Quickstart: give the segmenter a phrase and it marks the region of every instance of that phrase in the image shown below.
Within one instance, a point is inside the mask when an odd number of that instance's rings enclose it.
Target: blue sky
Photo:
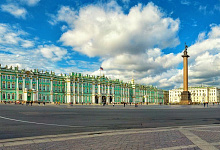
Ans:
[[[198,1],[180,0],[154,0],[150,1],[142,0],[98,0],[93,1],[89,0],[67,0],[63,1],[57,0],[1,0],[0,5],[0,58],[2,66],[18,66],[23,69],[33,69],[37,68],[40,70],[55,71],[57,74],[62,73],[80,72],[84,74],[100,75],[99,67],[101,66],[105,69],[102,73],[111,78],[118,78],[127,82],[134,76],[135,82],[140,84],[153,85],[165,89],[177,88],[182,86],[182,59],[181,57],[185,42],[189,45],[188,52],[191,57],[189,59],[189,86],[198,86],[202,84],[209,86],[219,86],[220,52],[220,0],[207,1],[203,0]]]

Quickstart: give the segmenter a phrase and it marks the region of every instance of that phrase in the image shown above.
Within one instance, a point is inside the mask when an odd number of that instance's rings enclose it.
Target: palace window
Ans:
[[[33,78],[33,82],[36,82],[36,78]]]
[[[12,93],[12,99],[16,98],[15,97],[14,93]]]
[[[45,91],[45,85],[43,85],[43,91]]]
[[[43,82],[45,82],[45,79],[43,79]]]
[[[39,100],[41,100],[41,94],[39,94]]]
[[[15,86],[15,82],[12,82],[12,87],[14,90]]]
[[[21,81],[22,79],[22,77],[20,77],[17,79]]]
[[[19,84],[19,90],[22,90],[22,84]]]
[[[2,79],[5,79],[7,77],[4,75],[2,75]]]
[[[2,95],[3,100],[4,99],[6,98],[6,94],[4,92]]]
[[[47,100],[49,100],[49,95],[47,95]]]
[[[29,81],[29,77],[26,77],[26,81]]]
[[[47,91],[51,90],[49,89],[49,85],[47,85]]]
[[[61,84],[60,80],[59,82],[58,80],[58,84]]]
[[[39,84],[39,89],[41,92],[41,84]]]
[[[10,94],[7,94],[7,99],[10,99]]]
[[[6,85],[5,81],[3,81],[2,88],[5,89],[6,87]]]
[[[19,94],[19,100],[22,100],[22,94]]]
[[[15,80],[15,76],[13,74],[12,79]]]
[[[7,88],[10,89],[10,82],[7,82]]]
[[[40,77],[39,82],[41,82],[42,81]]]
[[[11,79],[11,76],[9,75],[8,74],[7,79]]]
[[[32,87],[34,89],[36,89],[36,85],[34,83]]]
[[[45,95],[43,95],[43,100],[45,100]]]
[[[27,88],[28,91],[29,89],[29,83],[26,83],[25,88]]]

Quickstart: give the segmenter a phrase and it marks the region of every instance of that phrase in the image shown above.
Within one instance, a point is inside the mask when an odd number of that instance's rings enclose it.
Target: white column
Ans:
[[[17,83],[16,90],[16,95],[18,101],[19,98],[19,86],[18,79],[18,75],[16,75],[16,85]],[[1,77],[0,79],[1,80]],[[1,81],[0,82],[1,84]],[[0,85],[0,87],[1,87],[1,86]],[[0,97],[1,97],[1,96],[0,95]]]
[[[112,102],[114,103],[115,102],[114,97],[114,86],[116,85],[112,85]]]
[[[95,82],[92,82],[92,102],[94,105],[95,101]]]
[[[73,88],[72,86],[73,90],[73,103],[75,104],[76,103],[75,94],[75,78],[73,81]]]
[[[66,99],[68,104],[69,103],[71,102],[70,88],[70,78],[67,78],[66,81],[67,89],[66,87],[67,91],[67,99]]]
[[[136,101],[136,96],[135,98],[136,94],[135,91],[135,87],[133,87],[133,94],[132,99],[133,97],[133,103],[137,102]]]
[[[108,82],[108,86],[107,97],[107,102],[110,103],[110,86]]]
[[[79,98],[80,100],[79,93],[79,80],[78,78],[77,87],[77,92],[78,96],[77,94],[78,102],[79,104]]]
[[[53,100],[53,78],[51,78],[50,83],[50,101],[52,104]]]
[[[39,83],[38,79],[39,80],[37,75],[36,80],[36,101],[40,100],[39,99],[38,90],[39,90],[38,86],[39,88]]]
[[[23,100],[26,101],[27,101],[27,88],[25,88],[23,95]]]
[[[84,97],[83,93],[84,95],[83,87],[83,80],[81,84],[82,84],[81,88],[83,89],[81,89],[82,93],[81,100],[82,98],[82,104],[84,101]]]
[[[25,75],[23,75],[23,94],[25,90]]]
[[[99,103],[103,102],[101,100],[101,90],[100,86],[101,86],[99,82],[98,85],[98,103]]]
[[[128,87],[128,102],[130,102],[130,92]]]

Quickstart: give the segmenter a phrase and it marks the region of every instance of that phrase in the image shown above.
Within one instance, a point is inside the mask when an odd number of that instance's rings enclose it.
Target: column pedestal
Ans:
[[[183,105],[188,105],[192,103],[191,98],[191,93],[188,91],[183,91],[181,94],[181,99],[180,104]]]

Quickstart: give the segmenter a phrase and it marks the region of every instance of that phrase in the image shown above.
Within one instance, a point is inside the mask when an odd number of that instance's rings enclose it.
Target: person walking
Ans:
[[[114,101],[113,103],[113,108],[114,106]]]
[[[126,104],[127,103],[124,103],[124,108]]]

